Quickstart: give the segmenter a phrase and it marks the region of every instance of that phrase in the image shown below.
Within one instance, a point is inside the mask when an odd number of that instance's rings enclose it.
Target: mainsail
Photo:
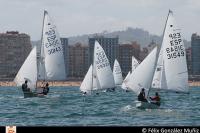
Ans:
[[[118,85],[122,85],[123,79],[122,75],[121,68],[118,61],[116,60],[118,59],[115,59],[113,69],[113,74],[116,87]]]
[[[95,41],[94,52],[94,64],[95,64],[93,69],[95,70],[92,70],[96,73],[96,77],[97,81],[99,81],[100,88],[97,89],[101,89],[114,88],[115,86],[114,79],[112,71],[110,67],[110,64],[108,58],[107,58],[105,53],[103,49],[97,41]]]
[[[182,35],[181,31],[177,26],[174,19],[172,11],[169,11],[168,19],[167,22],[163,39],[163,53],[164,67],[166,79],[167,87],[165,89],[182,92],[188,92],[188,74],[186,60],[186,53],[182,37]]]
[[[151,52],[140,64],[135,70],[131,73],[130,78],[128,82],[126,84],[127,87],[132,90],[138,95],[140,93],[141,89],[141,88],[145,88],[145,92],[146,92],[145,94],[147,95],[152,82],[154,72],[155,68],[156,61],[157,47],[155,47]],[[142,71],[142,75],[141,73]]]
[[[57,31],[56,27],[53,22],[50,18],[47,11],[44,11],[44,18],[42,38],[41,55],[39,71],[39,74],[40,78],[38,79],[49,80],[62,80],[66,79],[65,69],[65,65],[63,51],[63,47],[61,43],[59,35]]]

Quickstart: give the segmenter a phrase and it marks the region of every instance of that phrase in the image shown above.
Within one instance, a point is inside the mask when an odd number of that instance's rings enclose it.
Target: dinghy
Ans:
[[[126,84],[128,88],[129,89],[136,93],[137,97],[138,96],[142,88],[146,89],[145,90],[145,94],[147,98],[149,90],[150,89],[154,72],[156,61],[157,47],[155,47],[151,52],[140,64],[135,70],[131,73],[129,81]],[[151,107],[151,103],[149,102],[145,102],[137,101],[136,103],[136,107],[141,108],[156,108],[159,106],[154,106],[154,103]]]
[[[163,35],[163,39],[161,47],[157,61],[157,63],[156,67],[154,71],[154,75],[152,78],[152,82],[150,79],[144,78],[143,82],[142,83],[139,75],[139,78],[135,79],[133,77],[138,75],[137,71],[144,72],[143,70],[134,70],[137,72],[132,74],[131,77],[131,82],[128,84],[131,89],[135,91],[138,96],[138,86],[133,84],[139,84],[146,89],[146,93],[148,98],[149,90],[152,89],[162,89],[168,91],[181,92],[185,93],[189,93],[188,80],[188,76],[186,60],[186,53],[185,48],[183,42],[181,30],[178,28],[175,22],[172,11],[169,11]],[[151,103],[150,101],[146,102],[142,102],[138,101],[137,103],[136,101],[136,107],[141,108],[156,108],[155,103]],[[150,72],[146,74],[146,71],[145,74],[146,75],[149,75],[150,78],[152,73],[150,73]],[[149,57],[150,55],[140,64],[142,65],[144,61],[146,61]],[[155,59],[154,55],[153,57],[150,57],[154,60]],[[149,83],[150,83],[152,88],[150,88]],[[142,69],[139,66],[138,69]],[[149,64],[147,66],[151,64],[149,62]],[[149,69],[151,68],[146,68]]]
[[[29,55],[20,69],[14,80],[19,87],[23,84],[26,79],[30,79],[28,81],[29,85],[27,86],[31,88],[31,92],[28,94],[24,93],[24,97],[32,97],[39,96],[39,97],[43,96],[43,89],[37,85],[37,81],[55,81],[64,80],[66,79],[65,68],[64,58],[63,51],[63,47],[61,43],[60,38],[55,25],[53,23],[49,16],[47,11],[44,11],[44,15],[42,32],[42,36],[41,55],[39,61],[39,67],[37,67],[37,63],[36,50],[35,46]]]
[[[81,84],[80,89],[82,93],[83,91],[83,94],[90,94],[92,90],[93,86],[92,80],[93,76],[92,71],[93,67],[94,66],[90,65],[89,69],[84,78],[83,82]]]
[[[113,69],[113,74],[116,88],[117,86],[121,86],[122,85],[123,79],[120,65],[118,61],[116,60],[118,59],[115,59]]]
[[[110,88],[114,88],[115,86],[115,84],[113,74],[110,65],[109,61],[103,49],[100,44],[96,41],[95,40],[94,52],[93,67],[90,67],[81,85],[80,90],[85,92],[92,91],[90,90],[97,92],[97,94],[99,90],[105,90]],[[87,76],[91,71],[90,69],[92,69],[92,74],[92,78],[91,77],[91,76]],[[89,77],[92,79],[86,79],[88,78],[87,77]],[[84,85],[84,84],[88,84],[89,85]],[[87,82],[84,82],[85,81]],[[93,86],[90,86],[91,85]]]

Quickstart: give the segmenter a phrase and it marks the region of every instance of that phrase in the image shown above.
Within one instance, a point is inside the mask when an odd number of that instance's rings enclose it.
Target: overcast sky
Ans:
[[[174,13],[178,26],[182,29],[185,39],[190,40],[191,34],[196,32],[200,34],[200,0],[0,0],[0,32],[5,32],[8,30],[18,30],[21,34],[21,32],[29,34],[31,36],[31,40],[39,40],[41,36],[42,26],[43,10],[46,9],[50,15],[57,27],[61,37],[66,37],[79,35],[93,33],[98,33],[106,30],[109,32],[119,30],[124,30],[128,27],[138,28],[142,28],[154,34],[158,35],[162,34],[168,12],[170,8]]]

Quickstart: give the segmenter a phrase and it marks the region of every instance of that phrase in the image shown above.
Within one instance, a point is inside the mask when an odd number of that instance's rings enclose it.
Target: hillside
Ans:
[[[80,42],[85,45],[88,45],[88,39],[89,37],[93,37],[95,35],[102,35],[106,37],[114,37],[118,36],[119,38],[119,42],[120,44],[129,43],[135,41],[137,41],[141,46],[142,47],[146,47],[152,40],[158,44],[161,44],[162,38],[161,36],[154,35],[149,33],[149,32],[139,28],[132,28],[128,27],[126,30],[110,32],[110,33],[105,31],[101,33],[89,34],[82,35],[80,36],[76,36],[68,37],[69,41],[69,45],[72,45],[78,42]],[[190,46],[190,42],[186,40],[184,40],[185,46],[188,47]],[[39,41],[32,41],[32,44],[38,44],[41,42]]]

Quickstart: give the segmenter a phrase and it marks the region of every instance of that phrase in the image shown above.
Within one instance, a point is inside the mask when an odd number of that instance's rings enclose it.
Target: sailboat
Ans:
[[[118,61],[116,60],[118,59],[115,59],[113,69],[113,74],[116,88],[117,86],[121,86],[122,85],[123,79],[120,65]]]
[[[133,56],[132,57],[132,65],[131,69],[132,67],[131,71],[129,71],[122,84],[121,88],[127,91],[128,91],[128,87],[127,89],[126,84],[129,80],[130,75],[136,68],[139,64],[138,60]]]
[[[34,91],[36,87],[37,77],[37,62],[36,49],[36,45],[31,51],[30,53],[24,62],[17,74],[14,80],[14,81],[17,85],[21,87],[22,85],[25,81],[26,79],[28,82],[28,84],[27,84],[31,91]],[[24,97],[33,97],[37,95],[36,93],[32,93],[24,92]]]
[[[147,97],[149,90],[151,86],[153,76],[155,68],[156,61],[157,47],[155,47],[151,52],[140,64],[130,75],[130,79],[126,84],[126,85],[128,88],[136,93],[136,95],[139,95],[140,92],[143,87],[145,90],[146,97]],[[148,102],[147,103],[138,101],[137,100],[136,107],[138,107],[138,104],[143,104],[139,106],[143,106],[147,107],[151,104]],[[142,73],[144,74],[141,74]]]
[[[169,11],[164,31],[162,44],[157,61],[157,65],[152,78],[152,82],[151,79],[150,79],[146,81],[145,77],[144,82],[148,83],[149,80],[152,87],[153,88],[158,88],[170,91],[189,93],[188,86],[188,76],[186,60],[186,54],[181,32],[179,28],[178,29],[173,16],[173,12]],[[136,104],[136,107],[141,108],[157,108],[159,107],[155,104],[151,103],[150,101],[146,102],[140,102],[139,100]],[[134,83],[129,82],[129,87],[137,93],[135,94],[139,94],[138,91],[137,86],[132,85],[134,84],[138,84],[140,81],[140,77],[139,79],[137,78]],[[149,93],[150,88],[149,83],[148,87],[143,84],[140,83],[146,90],[147,98]],[[137,75],[137,73],[132,75],[131,76]],[[149,72],[150,77],[152,76]],[[136,67],[136,70],[138,71]]]
[[[152,88],[161,89],[169,91],[180,92],[188,93],[189,92],[188,88],[188,75],[186,59],[186,53],[184,45],[181,31],[177,26],[174,19],[172,10],[171,12],[170,10],[169,12],[164,33],[163,40],[159,56],[158,58],[157,67],[155,70],[154,76],[152,84]]]
[[[88,94],[90,94],[92,90],[93,86],[92,80],[93,76],[92,71],[93,73],[93,67],[91,64],[90,66],[87,73],[86,74],[82,83],[81,84],[80,89],[83,93]]]
[[[22,66],[19,71],[14,80],[18,86],[21,86],[24,81],[28,79],[29,87],[30,87],[32,91],[28,94],[24,93],[24,97],[28,97],[37,96],[41,93],[42,89],[41,88],[37,86],[37,81],[41,80],[44,81],[66,80],[65,67],[63,49],[58,32],[57,31],[56,27],[53,23],[49,16],[47,11],[44,11],[43,27],[42,32],[42,37],[41,54],[39,62],[39,67],[37,67],[38,65],[37,66],[36,48],[34,47]]]
[[[96,76],[96,85],[97,89],[103,89],[114,88],[115,86],[114,78],[110,65],[109,61],[105,53],[105,52],[101,46],[97,41],[95,41],[94,52],[94,61],[93,63],[94,67],[93,72],[95,73],[94,76]]]
[[[80,90],[83,92],[89,92],[93,91],[104,90],[110,88],[114,88],[115,86],[114,78],[113,75],[112,70],[111,70],[109,61],[103,49],[100,44],[96,41],[95,42],[94,51],[93,68],[92,65],[90,67],[80,87]]]

